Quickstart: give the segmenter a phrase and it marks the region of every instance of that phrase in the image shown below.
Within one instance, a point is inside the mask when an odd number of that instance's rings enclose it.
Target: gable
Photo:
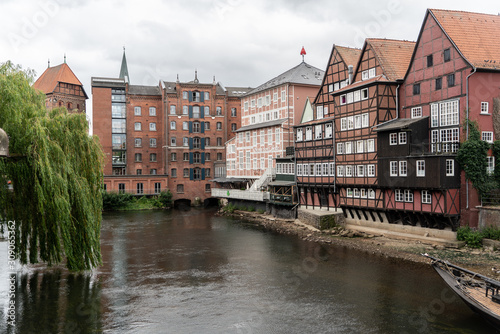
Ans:
[[[313,120],[314,118],[314,112],[313,107],[309,99],[310,98],[307,98],[303,111],[300,123],[305,123]]]

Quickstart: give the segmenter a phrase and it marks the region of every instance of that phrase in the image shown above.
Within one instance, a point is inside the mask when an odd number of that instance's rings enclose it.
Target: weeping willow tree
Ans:
[[[0,66],[0,126],[9,134],[9,158],[0,158],[0,221],[15,221],[16,246],[15,250],[17,258],[24,264],[42,261],[50,265],[64,262],[70,270],[88,270],[101,264],[100,243],[100,234],[102,202],[101,195],[103,153],[97,138],[88,136],[88,125],[84,114],[69,114],[64,108],[47,112],[45,105],[45,96],[32,88],[33,74],[9,62]],[[7,184],[10,181],[14,189],[8,189]]]

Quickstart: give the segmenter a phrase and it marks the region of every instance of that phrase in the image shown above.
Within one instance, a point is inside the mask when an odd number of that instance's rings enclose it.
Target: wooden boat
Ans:
[[[452,264],[446,261],[435,258],[426,254],[421,254],[433,260],[432,266],[445,282],[472,310],[477,313],[497,329],[500,329],[500,282]]]

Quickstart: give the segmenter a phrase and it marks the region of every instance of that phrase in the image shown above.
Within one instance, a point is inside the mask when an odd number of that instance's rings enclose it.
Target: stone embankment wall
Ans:
[[[479,211],[479,223],[478,225],[479,229],[490,226],[500,228],[500,207],[478,207]]]
[[[339,226],[344,227],[345,225],[345,218],[342,212],[340,212],[330,211],[332,212],[315,210],[299,209],[298,212],[298,219],[303,223],[314,227],[320,230],[328,229]]]

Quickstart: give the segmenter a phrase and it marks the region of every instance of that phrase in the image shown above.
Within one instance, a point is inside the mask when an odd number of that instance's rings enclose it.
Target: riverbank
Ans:
[[[297,219],[293,220],[276,218],[269,215],[254,212],[236,211],[230,213],[219,211],[219,215],[235,217],[249,222],[267,230],[282,234],[294,235],[304,240],[327,245],[332,244],[402,261],[408,261],[416,263],[429,264],[430,260],[420,254],[425,253],[442,259],[489,277],[500,280],[500,251],[488,246],[481,249],[471,249],[466,247],[458,248],[448,248],[441,246],[423,243],[413,240],[400,240],[337,228],[321,231],[311,226],[304,224]]]

